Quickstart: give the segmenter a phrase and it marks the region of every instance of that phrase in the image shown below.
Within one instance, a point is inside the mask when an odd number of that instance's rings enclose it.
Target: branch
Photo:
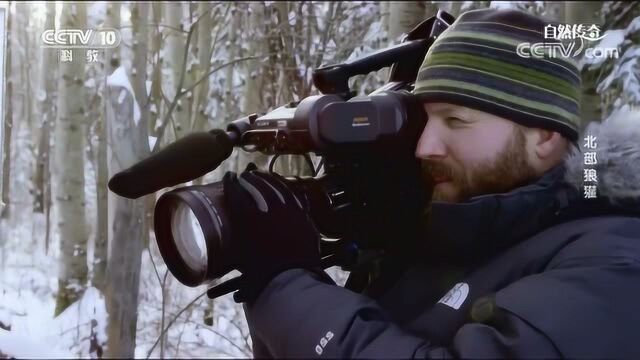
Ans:
[[[156,152],[159,147],[159,141],[164,134],[164,130],[167,123],[173,111],[176,106],[178,101],[181,96],[181,91],[184,81],[185,76],[190,45],[193,34],[196,27],[192,26],[189,31],[186,42],[183,58],[182,70],[181,71],[180,78],[173,101],[171,103],[163,121],[163,125],[159,130],[158,136],[158,140],[154,146],[152,153]]]
[[[222,3],[221,2],[217,2],[219,3],[216,3],[205,11],[203,14],[201,14],[191,26],[190,30],[191,32],[191,29],[197,26],[197,25],[206,14],[211,12],[212,9],[218,5]]]
[[[162,282],[160,278],[159,274],[157,270],[157,268],[153,259],[153,257],[150,250],[148,250],[148,252],[150,259],[151,260],[154,271],[159,282],[159,284],[162,284]]]
[[[91,325],[91,321],[80,324],[78,324],[74,327],[73,327],[63,330],[59,333],[58,332],[58,336],[61,336],[71,331],[77,330],[85,326],[89,326]]]
[[[155,273],[160,285],[161,285],[162,300],[161,317],[161,328],[165,327],[164,326],[165,312],[165,299],[164,292],[166,280],[168,274],[168,270],[165,271],[164,280],[161,280],[154,261],[150,249],[148,252]],[[162,349],[164,348],[163,339],[161,341],[161,354],[163,353]]]
[[[147,354],[146,359],[150,358],[152,352],[157,345],[161,338],[165,335],[168,330],[182,313],[185,311],[197,301],[205,295],[206,295],[209,289],[208,289],[202,293],[195,298],[184,308],[179,311],[162,331],[160,335],[153,345],[149,350]]]
[[[165,317],[166,301],[165,293],[164,292],[166,287],[166,283],[167,277],[169,273],[168,268],[165,272],[163,280],[161,285],[162,297],[161,323],[161,328],[164,328]],[[164,358],[164,336],[163,334],[160,338],[161,359],[162,358]]]
[[[150,26],[166,28],[181,33],[188,33],[188,32],[182,29],[174,27],[169,25],[157,24],[142,24],[138,26],[145,27],[152,27]],[[116,27],[116,29],[120,29],[131,28],[134,26],[130,25],[121,25],[123,26]]]
[[[169,104],[170,102],[168,99],[161,86],[160,89],[160,93],[161,93],[164,104]],[[168,114],[172,116],[170,116],[169,120],[172,124],[175,133],[175,120],[172,115],[173,114]],[[158,137],[154,146],[153,152],[154,151],[155,152],[157,148],[158,144],[158,142],[157,142],[160,138],[161,134],[158,134]],[[167,123],[163,121],[161,125],[160,129],[162,129],[166,127]],[[155,129],[155,123],[154,125],[154,131]],[[160,111],[159,108],[158,111]]]
[[[223,26],[218,26],[216,32],[211,48],[211,53],[209,57],[209,63],[211,63],[211,56],[213,56],[214,51],[216,47],[217,42],[219,39],[219,35],[221,31],[222,27]],[[225,11],[225,14],[223,15],[223,19],[226,18],[230,10],[232,2],[229,2]]]
[[[172,113],[176,106],[178,101],[187,91],[183,91],[181,90],[184,84],[190,45],[194,33],[200,20],[204,18],[205,14],[210,12],[213,8],[213,5],[193,23],[190,28],[188,34],[185,47],[183,58],[182,70],[181,71],[179,83],[176,90],[176,94],[169,108],[165,117],[163,120],[163,124],[159,130],[158,139],[159,141],[164,134],[164,130],[167,122]],[[160,142],[156,142],[153,151],[154,153],[158,148]],[[200,82],[198,82],[189,89],[191,89]]]
[[[146,27],[151,27],[149,26],[160,27],[169,29],[182,33],[188,33],[188,32],[182,29],[171,26],[158,23],[155,23],[151,24],[143,24],[139,26]],[[191,26],[192,29],[200,20],[205,14],[209,12],[213,9],[213,8],[225,2],[214,2],[212,6],[199,17]],[[123,26],[116,27],[116,29],[120,29],[131,28],[134,26],[130,25],[121,25]]]
[[[213,69],[203,76],[200,79],[187,89],[178,93],[177,93],[166,114],[158,134],[158,138],[152,152],[156,152],[159,147],[159,141],[164,134],[164,130],[169,120],[169,117],[176,105],[178,100],[183,96],[194,89],[195,87],[214,73],[226,67],[242,61],[260,58],[260,56],[248,56],[250,57],[239,58],[219,66]]]
[[[191,91],[199,84],[213,74],[221,69],[239,62],[256,59],[261,57],[263,56],[257,56],[253,55],[255,56],[250,56],[236,59],[222,65],[210,71],[205,75],[203,76],[196,82],[190,87],[185,90],[181,95],[183,95]]]
[[[176,357],[178,357],[180,346],[182,339],[187,323],[188,322],[185,322],[178,338],[178,342],[176,346]],[[190,310],[188,315],[187,316],[187,320],[189,320],[190,319],[192,314],[193,314],[193,308],[194,310],[193,306]]]
[[[239,345],[229,338],[223,334],[208,326],[204,326],[200,323],[196,321],[192,320],[189,315],[184,321],[185,325],[187,323],[195,325],[196,327],[208,330],[221,337],[243,353],[243,354],[252,355],[249,353]],[[232,319],[228,319],[230,324],[234,326],[238,331],[245,342],[246,348],[250,349],[250,347],[244,333],[243,329],[238,326],[238,324],[231,320],[234,319],[238,316],[234,315]],[[147,306],[155,310],[162,310],[157,305],[147,304]],[[166,315],[171,316],[179,317],[181,313],[174,314],[169,310]],[[186,308],[180,311],[182,312],[186,310]],[[189,307],[193,302],[186,306]],[[237,314],[236,310],[233,314]],[[246,335],[250,337],[250,333]],[[198,298],[202,296],[201,294]]]
[[[611,27],[611,28],[615,28],[621,20],[623,20],[626,15],[635,7],[638,5],[638,2],[631,2],[631,3],[628,7],[624,9],[620,15],[615,18]]]
[[[318,68],[322,63],[327,44],[329,39],[329,35],[333,26],[333,24],[336,15],[341,9],[342,2],[338,2],[338,7],[334,10],[334,4],[335,3],[331,2],[329,11],[331,15],[330,19],[327,23],[322,35],[321,39],[321,43],[322,47],[319,53],[321,55],[316,58],[315,68]]]
[[[242,348],[230,339],[228,338],[223,334],[209,327],[205,327],[198,323],[195,323],[196,325],[201,327],[202,328],[210,331],[224,339],[244,354],[248,355],[252,355],[251,354],[247,354],[246,350]]]
[[[237,316],[235,316],[231,318],[233,319],[229,319],[229,323],[233,325],[238,331],[245,342],[245,344],[250,350],[251,346],[250,348],[247,338],[248,337],[246,337],[242,335],[244,331],[243,330],[235,321],[232,320],[237,319]],[[251,333],[247,334],[250,338],[250,334]]]

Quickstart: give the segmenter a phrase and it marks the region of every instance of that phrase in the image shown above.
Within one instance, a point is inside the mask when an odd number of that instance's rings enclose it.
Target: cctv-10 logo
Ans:
[[[99,49],[114,48],[120,45],[121,37],[120,30],[109,28],[103,29],[60,29],[56,30],[50,29],[44,31],[41,36],[42,43],[42,47],[49,48],[84,48]]]

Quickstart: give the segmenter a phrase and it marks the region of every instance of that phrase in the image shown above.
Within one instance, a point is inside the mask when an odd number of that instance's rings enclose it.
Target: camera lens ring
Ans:
[[[224,225],[226,219],[220,216],[219,212],[215,210],[215,199],[212,201],[196,187],[186,187],[165,193],[157,200],[154,217],[156,240],[162,256],[172,274],[182,283],[188,286],[194,287],[219,276],[226,266],[221,265],[220,257],[224,255],[222,243],[228,240],[228,233]],[[175,209],[180,205],[186,206],[193,214],[197,220],[203,233],[206,246],[206,266],[204,271],[199,271],[189,265],[179,250],[172,229],[172,220]]]

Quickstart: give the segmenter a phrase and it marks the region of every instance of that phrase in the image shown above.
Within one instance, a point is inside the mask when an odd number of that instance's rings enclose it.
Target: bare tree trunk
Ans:
[[[114,216],[111,228],[113,232],[110,255],[108,259],[107,284],[107,307],[109,315],[107,351],[106,357],[118,357],[133,358],[135,353],[138,295],[140,283],[141,256],[145,237],[148,235],[145,212],[146,197],[134,200],[114,197]],[[133,87],[140,111],[139,118],[135,113],[134,95],[124,88],[108,81],[107,94],[107,113],[110,148],[109,174],[112,175],[149,155],[148,134],[148,119],[146,83],[146,28],[149,11],[149,3],[133,3],[131,11],[132,30],[134,38]],[[111,77],[122,79],[126,76],[123,68],[119,68]]]
[[[225,46],[227,47],[228,61],[231,61],[237,57],[239,52],[239,45],[237,41],[237,35],[240,30],[241,18],[241,13],[238,8],[239,3],[234,3],[231,12],[231,22],[229,27],[229,31],[227,35],[227,41]],[[233,120],[237,113],[233,94],[234,76],[235,66],[231,65],[226,68],[225,85],[226,88],[223,96],[225,100],[224,108],[225,112],[225,124]]]
[[[31,129],[31,135],[39,134],[39,129],[33,124],[32,111],[31,69],[32,57],[30,54],[30,41],[28,31],[30,19],[30,12],[31,4],[20,1],[16,3],[16,12],[19,14],[20,22],[17,24],[21,30],[18,36],[23,53],[23,61],[20,62],[21,81],[22,99],[23,97],[21,123],[26,125],[28,129]],[[32,151],[35,142],[37,141],[38,136],[34,137],[32,136],[29,141],[29,145]]]
[[[171,70],[171,80],[167,97],[172,99],[181,91],[178,87],[184,63],[183,59],[185,50],[185,30],[182,23],[184,15],[184,4],[179,2],[166,2],[165,9],[166,19],[170,28],[169,32],[170,34],[167,38],[167,55],[166,59]],[[189,113],[185,107],[186,106],[184,95],[178,102],[172,114],[174,121],[169,128],[173,131],[176,140],[184,135],[189,125],[187,114]],[[170,142],[169,137],[164,137],[163,141]]]
[[[565,18],[565,1],[546,1],[544,6],[544,10],[541,15],[544,17],[553,21],[564,22]]]
[[[584,128],[591,121],[602,121],[601,99],[596,90],[600,71],[592,69],[588,66],[584,66],[581,70],[582,76],[581,119],[581,126]],[[603,3],[602,1],[571,1],[565,3],[565,23],[570,24],[600,24],[600,13]]]
[[[183,84],[183,89],[190,89],[197,79],[199,69],[198,62],[198,47],[200,35],[207,31],[210,37],[211,28],[203,29],[201,22],[195,25],[193,24],[196,22],[195,11],[196,4],[190,2],[184,5],[187,8],[189,16],[189,26],[188,31],[193,31],[191,40],[188,48],[185,42],[185,50],[187,53],[186,62]],[[178,129],[179,137],[182,137],[192,132],[194,124],[193,117],[195,100],[195,96],[197,88],[186,93],[181,99],[183,106],[183,113],[180,119],[180,128]],[[200,2],[201,6],[205,9],[213,5],[206,2]],[[207,12],[210,18],[211,13]],[[192,30],[192,26],[197,26]],[[205,85],[201,82],[200,86]]]
[[[140,108],[140,121],[147,126],[147,130],[144,135],[144,143],[147,147],[147,153],[149,153],[148,146],[149,99],[149,96],[146,85],[147,77],[147,55],[148,51],[147,42],[148,36],[149,8],[150,4],[142,2],[132,5],[132,19],[134,39],[133,52],[134,50],[134,67],[135,71],[132,76],[134,93]],[[146,197],[145,222],[146,228],[144,232],[143,239],[144,247],[147,248],[149,243],[150,222],[152,218],[155,200],[153,196]]]
[[[155,61],[151,77],[150,107],[149,116],[149,135],[157,137],[156,127],[158,119],[162,119],[162,102],[163,98],[162,91],[162,76],[163,60],[160,54],[162,43],[163,32],[160,26],[162,21],[162,16],[164,4],[157,2],[152,4],[153,31],[149,35],[152,56]]]
[[[108,170],[108,159],[107,118],[106,109],[108,105],[108,100],[103,96],[102,100],[103,104],[102,108],[103,112],[96,127],[97,145],[96,200],[97,215],[96,220],[96,234],[93,261],[93,274],[92,281],[93,285],[104,293],[106,290],[106,273],[108,261],[109,227],[110,220],[109,201],[109,195],[107,187],[109,173]],[[108,3],[105,22],[105,27],[120,28],[120,3],[116,2]],[[105,50],[105,55],[106,63],[104,67],[105,80],[118,67],[120,56],[120,52],[119,48]]]
[[[280,97],[275,101],[281,105],[294,100],[295,91],[292,87],[292,81],[297,71],[295,60],[293,56],[292,31],[289,21],[289,11],[292,3],[285,1],[274,3],[278,13],[278,26],[280,41],[277,42],[281,46],[279,51],[282,55],[281,60],[281,65],[279,74],[278,87],[280,91]]]
[[[294,84],[302,82],[298,80],[299,75],[297,72],[298,65],[294,57],[289,54],[294,54],[293,41],[292,36],[294,32],[289,22],[289,14],[292,3],[287,1],[283,1],[274,3],[278,13],[278,33],[281,40],[276,43],[280,45],[278,51],[282,56],[278,82],[278,87],[280,96],[276,97],[277,104],[284,104],[298,99],[295,96],[299,95],[295,92]],[[296,156],[286,155],[280,157],[274,168],[279,173],[288,175],[293,174],[303,169],[304,163],[301,156]],[[303,20],[297,18],[297,22]]]
[[[212,45],[212,38],[213,18],[212,11],[208,11],[212,5],[205,2],[198,2],[198,16],[203,18],[198,22],[197,52],[197,64],[191,71],[196,74],[195,78],[199,79],[210,71],[211,65]],[[195,94],[192,115],[191,128],[195,131],[200,131],[204,130],[207,124],[206,106],[208,101],[209,85],[209,81],[204,81],[198,86],[197,90],[194,90]]]
[[[114,196],[110,207],[113,211],[113,221],[110,226],[110,254],[108,258],[107,274],[106,299],[109,321],[107,329],[107,357],[134,358],[141,257],[143,242],[145,198],[133,200]],[[136,123],[134,116],[134,103],[132,94],[123,87],[111,85],[107,87],[107,122],[109,146],[109,175],[111,176],[144,158],[148,153],[148,146],[144,137],[146,133],[146,125],[141,122]],[[126,76],[121,68],[116,70],[119,76]]]
[[[2,96],[0,99],[0,109],[7,107],[7,99],[5,90],[6,86],[6,70],[5,70],[8,48],[4,41],[0,42],[1,50],[4,56],[0,58],[0,93]],[[4,121],[1,121],[0,128],[0,215],[1,217],[5,205],[3,201],[4,165],[4,146],[5,134]],[[0,24],[3,38],[7,40],[7,30],[6,25],[10,6],[7,6],[2,13]],[[4,242],[7,236],[3,236],[0,232],[0,265],[4,268]],[[4,113],[0,118],[4,120]]]
[[[86,257],[87,235],[85,220],[84,170],[84,113],[86,104],[84,100],[84,63],[77,61],[60,63],[61,78],[58,102],[58,117],[55,127],[54,159],[55,163],[52,174],[54,181],[53,191],[54,195],[53,199],[58,219],[56,226],[61,240],[61,264],[59,278],[59,285],[55,312],[56,316],[78,299],[86,286],[87,274],[87,261]],[[86,3],[69,4],[65,3],[62,8],[61,25],[70,28],[84,28],[86,24]],[[73,58],[82,58],[82,53],[73,51]]]
[[[96,232],[93,257],[93,270],[92,283],[94,287],[104,292],[105,288],[107,262],[108,254],[108,187],[107,189],[108,177],[107,148],[106,127],[106,115],[103,110],[99,117],[95,130],[97,139],[96,180]],[[102,102],[106,101],[103,97]]]
[[[210,9],[213,5],[205,2],[199,2],[198,5],[197,15],[199,19],[197,31],[197,62],[192,71],[195,79],[199,79],[204,76],[210,71],[211,65],[211,58],[213,47],[212,41],[213,13]],[[206,113],[206,109],[209,99],[209,81],[203,81],[193,91],[194,95],[191,114],[191,124],[190,128],[197,132],[205,130],[208,124],[208,118]],[[193,180],[195,185],[203,184],[204,176]]]
[[[392,1],[389,5],[389,18],[388,22],[389,28],[388,30],[390,42],[395,42],[400,35],[409,31],[426,18],[432,16],[437,10],[436,6],[432,3],[422,2]]]
[[[390,2],[388,1],[381,1],[380,4],[380,13],[382,21],[382,26],[387,32],[390,27],[389,21],[390,17]]]
[[[38,151],[34,181],[34,189],[35,193],[33,210],[37,213],[44,213],[48,206],[45,202],[46,195],[50,190],[48,188],[50,183],[48,179],[49,175],[50,129],[55,117],[54,106],[54,91],[55,93],[54,80],[56,75],[54,64],[54,53],[46,48],[42,53],[43,58],[41,64],[39,91],[45,96],[40,99],[40,109],[41,129],[38,144]],[[47,3],[47,18],[45,24],[45,29],[53,29],[55,18],[55,3]]]
[[[57,77],[54,53],[49,49],[43,49],[42,53],[43,59],[41,66],[39,77],[40,82],[38,91],[44,94],[40,104],[40,114],[42,123],[42,127],[39,135],[38,148],[34,180],[34,188],[35,194],[34,198],[33,211],[37,213],[43,213],[45,224],[44,243],[45,253],[48,253],[49,248],[50,230],[51,190],[50,157],[51,149],[51,130],[55,123],[56,112],[55,108],[56,104],[56,95],[55,78]],[[45,29],[53,29],[55,25],[55,3],[47,3],[47,18],[45,24]]]
[[[12,43],[13,39],[12,30],[12,17],[9,3],[6,14],[7,18],[7,30],[6,34],[7,38],[5,75],[7,83],[5,99],[6,99],[3,136],[4,136],[2,165],[3,169],[2,174],[2,196],[1,201],[4,205],[0,214],[2,218],[8,219],[10,215],[10,210],[11,206],[10,199],[11,184],[10,183],[11,147],[13,123],[13,81],[12,60]]]
[[[121,3],[116,1],[114,2],[108,2],[106,6],[107,7],[106,14],[105,25],[114,28],[119,28],[121,21],[120,11],[121,7]],[[113,72],[113,71],[120,66],[120,47],[116,48],[109,48],[105,50],[105,58],[107,62],[105,66],[106,72],[109,74]]]
[[[147,113],[148,119],[148,135],[157,139],[158,136],[156,126],[158,119],[162,119],[162,106],[163,102],[162,83],[162,76],[163,60],[160,55],[160,51],[162,46],[162,30],[160,26],[162,22],[162,15],[164,4],[160,3],[150,3],[152,15],[153,31],[148,31],[149,42],[151,46],[151,54],[153,65],[151,72],[151,87],[148,96]],[[156,196],[148,196],[146,204],[146,223],[148,228],[145,233],[150,234],[154,227],[153,216],[155,205]],[[149,248],[149,235],[145,240],[144,248]]]
[[[259,59],[246,61],[245,68],[246,69],[244,91],[242,99],[241,110],[242,114],[247,114],[263,112],[267,109],[263,102],[264,92],[263,93],[264,75],[267,71]],[[264,26],[265,12],[265,7],[263,2],[251,2],[249,5],[250,13],[249,17],[245,23],[247,30],[252,32],[251,40],[248,45],[250,54],[255,55],[266,55],[266,48],[264,39],[266,34],[266,30]],[[265,155],[256,153],[249,154],[243,151],[238,151],[237,166],[238,171],[244,170],[249,162],[254,162],[259,168],[263,168],[268,165],[269,157]]]

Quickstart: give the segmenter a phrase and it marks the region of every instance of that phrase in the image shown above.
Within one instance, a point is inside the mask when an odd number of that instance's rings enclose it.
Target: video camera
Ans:
[[[324,239],[321,243],[324,267],[339,265],[348,270],[361,263],[372,254],[382,254],[392,247],[400,247],[415,234],[430,194],[424,184],[420,162],[413,153],[426,121],[426,115],[421,104],[410,92],[423,59],[434,40],[453,22],[454,17],[440,10],[435,16],[426,20],[405,35],[401,43],[350,62],[318,68],[313,73],[314,84],[322,93],[278,108],[266,114],[253,114],[231,122],[226,128],[190,134],[111,178],[108,185],[114,193],[129,198],[135,198],[200,177],[216,168],[230,156],[234,147],[240,147],[246,151],[275,155],[269,167],[271,172],[276,158],[283,154],[304,155],[314,174],[309,177],[285,177],[291,188],[307,202],[311,218]],[[235,269],[231,250],[233,242],[221,181],[212,184],[181,187],[165,193],[157,200],[154,217],[155,235],[162,256],[172,274],[186,286],[196,286],[215,280]],[[365,74],[390,66],[390,76],[386,84],[367,96],[355,97],[347,84],[351,77]],[[235,278],[209,289],[208,296],[214,298],[237,289],[240,278]],[[308,153],[314,153],[322,159],[316,170]]]

